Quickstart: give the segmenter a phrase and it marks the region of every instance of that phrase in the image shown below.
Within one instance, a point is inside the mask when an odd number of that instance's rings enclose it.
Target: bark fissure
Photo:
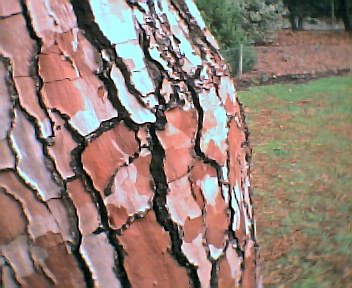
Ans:
[[[165,157],[165,153],[156,135],[156,125],[150,125],[150,133],[153,139],[152,154],[153,155],[150,169],[155,183],[155,194],[153,202],[153,209],[155,212],[158,221],[169,233],[172,245],[171,252],[178,262],[183,266],[187,268],[190,279],[194,288],[200,287],[199,279],[195,268],[184,255],[181,250],[182,240],[179,234],[179,229],[176,223],[171,220],[169,213],[166,207],[166,196],[168,192],[168,186],[164,170],[164,166],[163,162]]]
[[[84,276],[84,280],[87,288],[91,288],[94,287],[94,282],[92,274],[90,270],[89,271],[89,267],[85,261],[79,250],[81,246],[82,240],[82,234],[78,226],[79,218],[77,209],[73,203],[72,199],[67,194],[63,194],[63,197],[67,198],[67,201],[70,201],[73,212],[73,216],[71,217],[75,217],[75,224],[76,240],[74,244],[73,246],[72,244],[72,253],[77,260],[79,266]],[[73,178],[69,180],[67,180],[66,184],[71,180],[77,179],[77,176],[73,176]],[[67,190],[64,191],[67,193]]]
[[[4,279],[3,279],[6,272],[4,272],[1,278],[3,282],[4,285],[9,284],[9,286],[14,283],[15,287],[20,287],[20,284],[16,278],[16,274],[13,268],[7,259],[3,256],[1,256],[0,259],[0,266],[2,271],[5,268],[7,268],[11,271],[8,271],[9,275],[6,276],[10,278],[10,279]],[[12,283],[9,281],[13,281]],[[6,280],[7,280],[7,284],[6,281]]]
[[[12,71],[10,60],[7,61],[7,67],[9,72],[7,80],[13,106],[11,128],[8,132],[8,141],[10,145],[12,141],[10,137],[11,131],[14,125],[15,115],[13,111],[17,108],[23,113],[30,123],[32,123],[35,130],[36,139],[41,143],[43,155],[47,161],[45,161],[46,166],[52,174],[55,181],[61,188],[61,193],[60,197],[50,199],[62,199],[68,212],[70,220],[70,225],[72,230],[71,233],[78,236],[77,245],[74,243],[69,244],[76,259],[83,273],[87,287],[93,287],[93,283],[91,275],[84,260],[79,252],[79,248],[81,239],[81,235],[77,226],[75,218],[78,219],[73,203],[66,193],[66,182],[57,171],[54,160],[50,155],[48,151],[50,144],[48,140],[41,137],[39,128],[36,124],[36,118],[31,115],[21,106],[11,71]],[[37,190],[18,173],[18,156],[12,143],[10,146],[16,159],[15,170],[16,174],[24,185],[29,188],[35,193],[38,200],[49,210],[50,210],[49,206],[39,194]],[[55,282],[41,266],[41,272],[53,286]],[[59,224],[55,218],[55,224],[59,226]],[[29,239],[31,239],[29,232],[28,234]],[[26,219],[29,224],[27,217]]]
[[[4,187],[0,187],[0,193],[4,193],[5,194],[9,197],[15,202],[16,202],[18,206],[22,207],[22,209],[23,209],[21,201],[18,199],[5,188]],[[30,233],[28,228],[29,224],[29,221],[25,213],[22,210],[21,215],[21,219],[22,217],[25,221],[26,223],[26,234],[29,238],[30,237]]]
[[[110,76],[111,73],[112,63],[115,63],[116,53],[113,48],[110,42],[103,34],[100,30],[98,26],[94,21],[94,17],[89,5],[88,1],[81,1],[71,0],[72,5],[74,10],[76,14],[78,25],[85,33],[85,35],[92,45],[96,48],[98,52],[102,53],[103,50],[108,56],[109,54],[110,61],[101,57],[103,63],[102,67],[102,71],[98,75],[100,80],[103,81],[105,87],[108,93],[108,97],[110,101],[118,112],[119,112],[118,117],[119,120],[123,119],[128,124],[126,125],[134,126],[134,124],[125,108],[119,100],[117,90],[115,85],[113,81]]]
[[[25,118],[30,122],[35,132],[35,137],[41,145],[41,151],[42,151],[46,161],[45,160],[46,167],[52,174],[53,179],[58,185],[63,184],[55,168],[53,159],[48,155],[47,146],[48,145],[44,139],[40,137],[39,127],[35,123],[35,118],[28,113],[20,104],[16,87],[13,78],[12,67],[10,59],[5,58],[1,56],[2,61],[5,65],[7,69],[8,73],[6,78],[6,82],[10,97],[10,100],[12,104],[12,108],[10,112],[11,118],[11,125],[8,130],[7,135],[7,140],[10,148],[15,158],[15,165],[14,169],[23,183],[33,191],[36,193],[38,200],[46,204],[44,200],[40,195],[38,190],[18,172],[19,158],[18,152],[17,152],[11,136],[12,135],[12,131],[15,125],[16,118],[15,111],[16,109],[24,114]]]
[[[91,6],[88,0],[78,1],[80,0],[71,0],[71,2],[77,17],[79,27],[86,32],[87,37],[91,43],[95,46],[100,53],[106,52],[109,56],[109,61],[105,60],[103,56],[103,60],[110,68],[103,74],[106,80],[109,88],[114,87],[112,91],[110,89],[111,97],[114,103],[119,103],[115,106],[123,108],[123,111],[127,111],[126,110],[118,99],[115,94],[116,87],[113,82],[109,73],[107,73],[111,68],[111,64],[115,64],[121,72],[124,78],[124,80],[129,91],[142,106],[146,107],[145,103],[141,99],[142,95],[131,82],[131,76],[129,71],[126,65],[123,61],[124,59],[118,56],[113,44],[112,44],[108,38],[104,35],[99,26],[95,21],[95,17],[92,11]]]
[[[192,96],[193,103],[197,111],[198,115],[198,126],[195,143],[194,149],[197,156],[206,164],[208,164],[215,168],[217,173],[218,183],[220,187],[223,180],[222,170],[219,164],[214,160],[209,158],[205,154],[201,149],[200,141],[202,136],[203,124],[204,114],[202,106],[200,104],[198,96],[196,92],[195,85],[189,80],[187,84]],[[218,268],[218,261],[215,261],[212,259],[209,251],[207,251],[208,260],[212,263],[211,277],[210,282],[211,287],[214,288],[218,287],[218,272],[217,266]],[[203,211],[203,218],[205,219],[207,213],[205,208]],[[206,236],[206,231],[205,234]]]
[[[184,1],[185,0],[171,0],[171,2],[174,8],[178,11],[179,15],[187,25],[192,36],[191,39],[200,39],[216,54],[218,54],[218,47],[214,47],[214,43],[211,43],[204,34],[204,32],[198,24],[194,23],[195,21],[188,8]],[[181,7],[178,5],[182,5]]]
[[[91,141],[98,138],[102,133],[109,130],[122,121],[132,130],[136,131],[139,129],[135,122],[133,122],[126,109],[121,103],[118,96],[118,90],[110,76],[111,74],[112,65],[116,64],[120,69],[125,78],[126,84],[130,92],[138,99],[139,92],[134,88],[129,79],[128,69],[122,61],[117,55],[112,44],[110,42],[102,33],[98,25],[94,20],[94,16],[92,12],[88,1],[71,1],[77,16],[79,27],[85,31],[85,34],[92,44],[102,53],[107,53],[109,56],[109,60],[102,57],[103,65],[103,71],[98,74],[99,77],[103,82],[108,91],[108,97],[120,114],[116,119],[109,120],[102,123],[98,129],[86,138],[87,140]],[[122,229],[114,229],[110,228],[114,233],[121,234],[134,220],[139,218],[138,213],[129,217],[124,225],[122,225]],[[119,168],[117,168],[112,174],[108,184],[104,190],[104,195],[108,197],[111,193],[111,188],[115,176]],[[138,151],[133,156],[129,157],[128,163],[122,166],[127,166],[132,163],[134,159],[138,158]],[[140,104],[144,105],[143,101],[139,101]],[[100,203],[104,203],[102,198]]]
[[[40,54],[42,45],[42,40],[37,35],[33,27],[31,18],[26,4],[26,0],[19,0],[22,10],[22,16],[24,17],[26,25],[30,38],[33,39],[36,44],[35,47],[35,55],[32,56],[33,61],[32,66],[32,75],[28,75],[35,79],[36,87],[35,87],[37,99],[41,109],[48,118],[50,122],[51,133],[52,137],[54,133],[53,128],[53,122],[48,113],[47,108],[41,97],[41,91],[43,87],[43,80],[40,76],[39,72],[38,55]],[[34,117],[35,123],[39,120]],[[41,137],[44,138],[46,137]]]
[[[12,267],[17,282],[24,287],[190,287],[255,287],[258,278],[255,274],[257,249],[249,180],[250,150],[242,105],[237,101],[232,82],[214,39],[205,26],[192,0],[115,1],[93,0],[14,0],[0,9],[0,81],[7,84],[0,89],[0,136],[0,185],[13,200],[0,197],[0,201],[20,208],[12,209],[15,226],[0,221],[5,232],[0,231],[0,242],[9,233],[10,244],[0,245],[0,256],[7,255],[5,266]],[[17,48],[16,32],[24,49]],[[23,210],[24,219],[14,215]],[[4,268],[10,280],[10,268]],[[15,255],[20,250],[21,258]]]
[[[110,238],[110,242],[114,247],[118,256],[119,260],[116,259],[116,273],[118,278],[124,283],[124,287],[129,287],[129,284],[124,272],[124,269],[119,267],[119,262],[122,258],[121,248],[112,235],[113,231],[109,230],[107,222],[106,212],[103,207],[105,207],[100,200],[98,194],[96,194],[98,206],[102,221],[103,226],[106,228],[106,232]],[[87,265],[79,251],[82,238],[82,236],[78,229],[77,229],[79,236],[79,240],[76,247],[73,248],[72,251],[80,267],[83,272],[87,288],[88,287],[93,287],[93,280],[92,275]],[[38,54],[41,50],[42,40],[36,35],[35,31],[31,25],[31,19],[25,3],[22,1],[22,5],[28,29],[32,38],[36,41],[37,44]],[[58,174],[56,170],[54,161],[50,156],[47,150],[48,143],[44,139],[40,139],[38,131],[36,131],[37,136],[43,145],[43,154],[51,160],[51,169],[52,174],[60,185],[63,189],[63,180]],[[88,139],[96,137],[116,124],[118,118],[103,121],[98,129],[87,136]],[[70,128],[70,132],[73,136],[74,139],[79,139],[77,143],[82,144],[83,139],[79,134],[68,122],[69,116],[59,110],[54,108],[52,111],[58,113],[65,121],[65,126]],[[37,88],[37,94],[39,95],[44,82],[40,77],[38,71],[38,61],[36,61],[36,65],[35,77],[37,78],[39,85]],[[21,109],[33,123],[36,119],[30,115],[23,109]],[[43,98],[38,97],[40,104],[45,107],[45,106],[41,100]],[[73,156],[75,163],[80,163],[77,158]],[[89,180],[85,174],[87,184],[89,187]],[[78,145],[75,151],[79,150],[79,145]],[[74,156],[75,152],[71,153]],[[74,208],[71,209],[67,209],[72,211]],[[64,189],[61,190],[63,193]]]
[[[115,236],[117,232],[110,228],[109,224],[108,213],[102,197],[100,193],[94,188],[93,182],[91,178],[87,173],[84,168],[81,157],[83,152],[87,145],[85,142],[82,142],[72,153],[74,160],[76,175],[83,178],[86,186],[86,190],[91,194],[99,213],[102,227],[98,227],[94,234],[106,233],[110,244],[114,247],[117,257],[115,260],[115,272],[122,285],[127,288],[131,287],[127,274],[123,265],[124,255],[122,246],[118,242]]]

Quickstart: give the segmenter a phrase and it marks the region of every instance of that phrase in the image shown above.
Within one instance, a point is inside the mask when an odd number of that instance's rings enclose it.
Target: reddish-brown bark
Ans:
[[[253,212],[249,195],[249,150],[245,125],[234,87],[215,41],[205,26],[192,0],[135,1],[129,0],[22,0],[0,1],[0,280],[4,287],[258,287]]]

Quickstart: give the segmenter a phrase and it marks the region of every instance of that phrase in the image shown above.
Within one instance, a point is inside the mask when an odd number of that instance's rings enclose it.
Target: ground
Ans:
[[[306,84],[292,85],[278,85],[252,88],[245,92],[239,92],[240,100],[244,103],[253,151],[252,166],[252,177],[253,197],[257,221],[257,232],[261,249],[263,283],[265,287],[352,287],[352,229],[351,225],[352,205],[352,76],[319,79]]]
[[[328,72],[335,73],[342,70],[350,70],[352,67],[352,34],[342,31],[300,31],[294,32],[290,30],[282,30],[279,34],[277,43],[267,46],[259,46],[255,47],[257,54],[257,63],[253,71],[247,73],[242,76],[238,84],[239,88],[248,86],[247,82],[265,82],[277,78],[278,80],[285,75],[310,74],[314,75],[320,72]]]

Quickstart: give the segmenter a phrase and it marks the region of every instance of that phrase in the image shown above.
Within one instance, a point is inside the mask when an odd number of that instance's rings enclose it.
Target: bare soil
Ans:
[[[243,74],[241,78],[237,80],[239,88],[247,87],[252,85],[265,84],[269,84],[277,82],[291,82],[297,80],[298,83],[303,79],[309,80],[335,74],[346,74],[352,69],[352,33],[348,33],[343,31],[300,31],[294,32],[290,30],[284,30],[279,33],[277,42],[268,46],[259,46],[255,47],[257,54],[257,63],[253,71]]]

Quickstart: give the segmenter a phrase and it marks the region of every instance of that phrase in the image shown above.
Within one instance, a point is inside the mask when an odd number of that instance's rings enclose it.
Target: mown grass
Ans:
[[[292,85],[277,85],[253,88],[248,91],[239,93],[240,100],[245,106],[247,121],[250,131],[250,139],[253,147],[252,174],[253,197],[257,220],[258,236],[261,247],[262,268],[265,287],[352,287],[352,229],[351,225],[352,209],[352,76],[320,79],[306,84]]]

